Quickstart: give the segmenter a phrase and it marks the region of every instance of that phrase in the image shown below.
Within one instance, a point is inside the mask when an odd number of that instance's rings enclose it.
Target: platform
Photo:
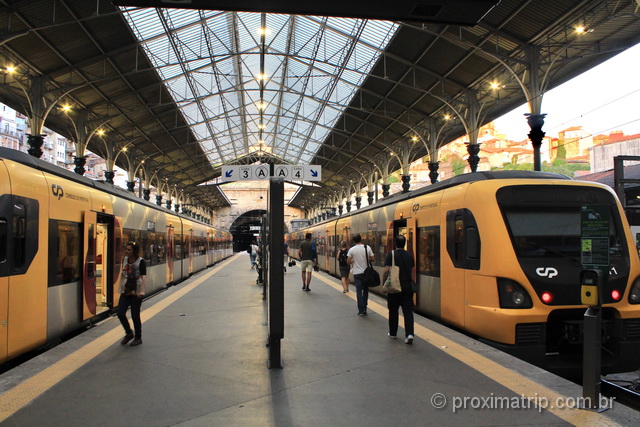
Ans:
[[[240,253],[143,302],[143,346],[120,346],[123,330],[115,317],[0,376],[0,423],[5,426],[260,426],[521,425],[640,425],[640,414],[615,402],[604,413],[571,408],[582,395],[582,388],[416,315],[416,338],[413,345],[404,345],[402,323],[397,341],[387,338],[386,301],[372,294],[367,316],[358,316],[354,291],[343,294],[339,280],[323,273],[314,273],[310,292],[302,292],[300,270],[296,265],[285,274],[285,336],[282,342],[283,369],[268,369],[266,305],[246,253]]]

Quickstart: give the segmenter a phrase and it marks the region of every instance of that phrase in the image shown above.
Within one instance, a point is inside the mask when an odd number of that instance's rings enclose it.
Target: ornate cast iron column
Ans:
[[[166,202],[166,209],[170,210],[171,208],[172,203],[171,199],[167,199]]]
[[[480,144],[473,144],[467,143],[467,150],[469,154],[468,162],[470,166],[472,172],[476,172],[480,158],[478,154],[480,151]]]
[[[411,179],[410,175],[402,175],[401,180],[402,178],[402,189],[403,189],[402,193],[406,193],[409,192],[410,184],[410,179]]]
[[[540,114],[538,115],[527,115],[527,121],[529,125],[531,130],[528,135],[532,143],[534,154],[534,171],[541,171],[541,155],[540,151],[545,132],[542,131],[546,114]]]
[[[113,180],[115,176],[115,172],[111,171],[105,171],[104,173],[105,181],[112,184],[115,182]]]
[[[85,171],[84,167],[86,164],[86,157],[84,156],[75,156],[74,158],[74,162],[75,166],[74,170],[77,174],[84,175]]]
[[[338,205],[338,210],[340,217],[343,213],[343,205],[339,204],[341,205]]]
[[[162,195],[156,195],[156,204],[159,206],[163,205],[162,204]]]
[[[128,192],[129,191],[134,192],[135,182],[136,181],[127,181],[126,183]]]
[[[28,134],[27,142],[30,147],[27,153],[34,157],[39,158],[41,157],[43,153],[42,148],[44,140],[43,136],[39,135],[34,135]]]
[[[351,203],[351,201],[347,201],[346,204],[346,208],[348,214],[351,210],[352,201]]]
[[[373,204],[374,198],[374,192],[372,191],[368,191],[367,194],[367,200],[369,205]]]
[[[390,184],[382,184],[383,193],[383,197],[388,197],[390,192]]]
[[[430,171],[429,175],[431,183],[433,184],[437,182],[439,174],[438,173],[439,166],[439,162],[428,162],[428,167]]]
[[[356,196],[355,198],[356,204],[356,208],[359,209],[360,209],[362,200],[362,197],[360,196]]]
[[[150,195],[151,191],[150,189],[143,189],[143,198],[147,201],[151,200],[150,199]]]

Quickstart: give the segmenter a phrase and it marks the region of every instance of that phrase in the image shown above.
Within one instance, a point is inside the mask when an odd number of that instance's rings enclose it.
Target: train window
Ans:
[[[421,273],[433,277],[440,277],[440,227],[419,227],[418,254],[418,259],[417,266],[419,273]]]
[[[25,206],[17,203],[14,207],[14,214],[12,224],[13,246],[13,265],[14,269],[19,269],[24,266],[26,259],[26,223]]]
[[[6,257],[7,249],[6,251],[7,239],[7,223],[6,219],[2,218],[0,218],[0,262],[4,262],[6,261]]]
[[[174,237],[174,245],[175,249],[174,254],[174,260],[178,261],[182,259],[182,242],[181,235],[179,234],[175,234]]]
[[[165,235],[162,233],[156,233],[156,253],[157,261],[159,264],[163,264],[166,262],[165,247]]]
[[[76,223],[64,221],[58,221],[58,245],[57,249],[58,271],[57,275],[58,283],[62,284],[81,281],[81,240],[80,223]]]
[[[460,209],[447,212],[446,246],[448,254],[456,267],[477,270],[480,268],[480,260],[481,244],[479,231],[473,214],[467,209]]]

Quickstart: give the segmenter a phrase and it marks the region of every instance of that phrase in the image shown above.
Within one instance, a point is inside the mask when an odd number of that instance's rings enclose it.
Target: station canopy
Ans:
[[[422,12],[412,20],[377,20],[368,18],[384,16],[389,2],[343,2],[351,7],[343,16],[352,16],[362,9],[364,18],[352,17],[263,13],[245,6],[244,11],[141,7],[158,1],[5,0],[0,25],[5,31],[0,42],[0,57],[6,65],[17,64],[18,76],[7,76],[0,86],[0,101],[29,116],[34,110],[28,95],[36,82],[45,88],[44,104],[70,104],[73,113],[64,113],[53,107],[44,125],[74,140],[80,112],[87,127],[102,126],[108,136],[89,140],[88,149],[102,155],[106,145],[131,148],[116,161],[123,169],[143,160],[158,182],[177,186],[197,204],[214,209],[229,203],[219,189],[222,165],[257,163],[321,165],[323,180],[315,187],[302,186],[290,205],[309,207],[327,200],[356,182],[366,189],[365,180],[386,163],[392,172],[400,167],[398,152],[409,148],[412,159],[435,154],[434,150],[538,96],[530,87],[537,86],[542,93],[570,79],[640,41],[640,22],[637,1],[513,0],[470,0],[410,2],[408,13]],[[174,2],[198,6],[198,0]],[[523,140],[529,130],[523,116]],[[323,4],[307,3],[313,12]],[[293,8],[291,1],[272,3]],[[339,8],[339,2],[328,2],[329,6]]]

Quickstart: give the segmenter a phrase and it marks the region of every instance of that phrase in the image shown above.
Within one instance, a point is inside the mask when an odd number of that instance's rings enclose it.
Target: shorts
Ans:
[[[348,265],[344,266],[340,265],[339,267],[340,277],[343,278],[348,278],[349,276],[350,270],[350,266]]]
[[[301,263],[301,270],[304,272],[311,272],[313,271],[313,267],[315,263],[313,260],[302,260]]]

